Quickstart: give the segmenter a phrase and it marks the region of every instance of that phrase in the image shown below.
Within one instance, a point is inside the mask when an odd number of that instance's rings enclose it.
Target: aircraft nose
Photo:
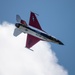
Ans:
[[[60,40],[59,43],[60,45],[64,45]]]
[[[17,22],[15,25],[18,29],[20,26]]]

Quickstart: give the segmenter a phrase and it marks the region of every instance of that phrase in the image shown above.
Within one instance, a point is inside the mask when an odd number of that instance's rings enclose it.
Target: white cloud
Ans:
[[[35,51],[31,51],[25,48],[26,36],[26,34],[21,33],[23,34],[21,34],[17,37],[13,36],[14,29],[15,29],[14,25],[6,22],[2,22],[4,23],[0,25],[0,75],[68,75],[68,73],[62,66],[58,64],[58,60],[55,54],[51,49],[51,48],[50,44],[47,43],[42,41],[38,42],[34,47],[31,48]]]

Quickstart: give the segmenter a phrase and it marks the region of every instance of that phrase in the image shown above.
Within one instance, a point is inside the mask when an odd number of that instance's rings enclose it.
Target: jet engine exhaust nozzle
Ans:
[[[20,26],[17,22],[15,25],[18,29]]]

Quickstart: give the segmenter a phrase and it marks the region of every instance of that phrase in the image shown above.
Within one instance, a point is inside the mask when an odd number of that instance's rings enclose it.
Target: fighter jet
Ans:
[[[15,23],[16,29],[14,31],[14,36],[18,36],[19,34],[23,32],[23,33],[27,33],[26,47],[25,45],[25,47],[29,49],[33,46],[38,42],[41,40],[44,41],[56,43],[62,45],[64,45],[61,41],[50,35],[45,32],[41,27],[38,21],[35,13],[33,11],[32,13],[31,11],[30,16],[29,24],[25,23],[27,22],[22,19],[21,18],[19,15],[16,15],[16,17],[17,23]]]

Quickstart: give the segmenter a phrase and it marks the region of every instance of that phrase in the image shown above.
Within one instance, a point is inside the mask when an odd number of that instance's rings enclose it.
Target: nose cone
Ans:
[[[60,40],[59,43],[60,45],[64,45]]]
[[[58,43],[60,45],[64,45],[61,41],[56,39],[56,43]]]
[[[64,45],[62,42],[58,44],[63,45]]]

